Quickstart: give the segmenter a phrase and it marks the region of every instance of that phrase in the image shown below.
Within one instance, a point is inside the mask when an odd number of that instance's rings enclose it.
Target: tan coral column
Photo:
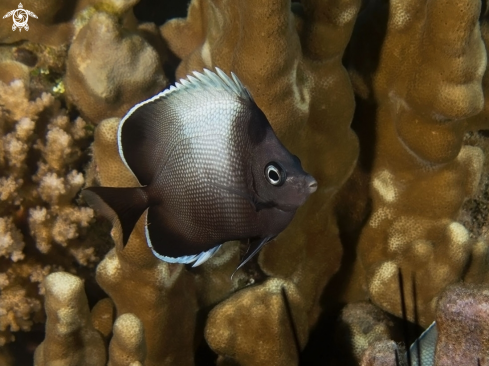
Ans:
[[[45,309],[47,314],[46,329],[46,337],[36,350],[34,364],[38,366],[48,365],[97,366],[103,366],[106,362],[106,350],[101,336],[93,327],[87,300],[84,290],[83,282],[80,278],[65,272],[59,272],[48,275],[44,282],[46,293]]]
[[[405,274],[407,294],[411,294],[411,274],[415,274],[417,282],[419,321],[426,326],[433,320],[436,301],[440,291],[447,285],[461,279],[473,244],[466,229],[456,220],[463,201],[472,195],[477,187],[483,163],[483,154],[478,147],[462,146],[464,134],[468,129],[467,118],[479,112],[484,104],[481,81],[486,65],[486,55],[478,22],[480,2],[469,0],[456,1],[434,0],[427,3],[419,0],[382,2],[372,0],[361,12],[350,46],[348,66],[358,97],[358,105],[354,125],[359,134],[362,146],[362,158],[355,174],[369,180],[369,195],[371,199],[371,213],[361,233],[357,250],[359,261],[351,285],[360,288],[355,282],[361,282],[375,304],[396,315],[401,316],[398,277],[398,266]],[[409,316],[413,320],[412,296],[407,296]],[[360,201],[366,199],[354,192],[350,193]]]
[[[302,1],[302,5],[294,4],[291,12],[291,2],[284,0],[263,1],[257,0],[219,2],[194,0],[190,5],[187,19],[170,20],[160,29],[170,48],[182,60],[176,75],[182,77],[195,69],[220,67],[227,72],[234,71],[249,90],[287,148],[301,159],[305,169],[319,181],[319,189],[299,211],[289,227],[261,251],[259,264],[267,275],[292,279],[301,291],[307,304],[310,325],[314,323],[320,310],[318,300],[324,286],[340,266],[342,251],[335,219],[331,210],[331,197],[347,178],[354,166],[358,153],[358,141],[350,126],[354,108],[353,94],[349,78],[341,63],[343,53],[350,36],[360,3],[356,0]]]
[[[195,322],[197,307],[193,279],[186,271],[183,265],[170,264],[159,260],[155,257],[146,243],[144,233],[144,214],[137,224],[125,248],[121,245],[119,228],[115,227],[111,232],[117,246],[108,253],[97,269],[97,281],[114,302],[119,318],[122,314],[133,313],[143,324],[147,349],[145,366],[158,365],[193,365]],[[134,176],[125,167],[120,159],[117,148],[116,135],[119,119],[115,118],[101,122],[96,130],[94,148],[94,162],[100,183],[105,186],[137,186]]]

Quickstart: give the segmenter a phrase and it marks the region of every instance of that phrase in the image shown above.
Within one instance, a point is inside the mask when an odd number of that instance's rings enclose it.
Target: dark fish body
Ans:
[[[249,93],[233,73],[231,79],[217,68],[215,73],[205,69],[203,74],[197,72],[152,98],[133,107],[121,121],[118,130],[118,149],[124,163],[133,173],[142,187],[129,188],[90,187],[82,192],[89,204],[109,219],[120,221],[125,246],[138,219],[144,214],[146,221],[146,241],[158,258],[170,262],[201,264],[215,253],[222,243],[232,240],[251,239],[251,246],[242,265],[267,242],[279,234],[291,221],[297,209],[317,187],[316,181],[302,169],[299,159],[290,153],[279,141],[265,116],[255,103]]]

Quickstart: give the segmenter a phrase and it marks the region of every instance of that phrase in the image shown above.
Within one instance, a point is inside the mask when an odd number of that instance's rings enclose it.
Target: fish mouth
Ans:
[[[307,175],[305,178],[305,185],[309,195],[310,194],[314,193],[317,190],[318,186],[318,184],[316,180],[310,175]]]
[[[301,183],[301,180],[295,182],[295,190],[298,196],[298,200],[292,203],[277,204],[276,207],[282,211],[287,212],[293,211],[297,210],[300,206],[304,205],[310,195],[316,191],[318,187],[317,181],[310,175],[306,175]]]

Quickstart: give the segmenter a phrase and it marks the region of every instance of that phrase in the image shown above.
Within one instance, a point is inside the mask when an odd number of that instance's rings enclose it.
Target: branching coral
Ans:
[[[80,160],[82,152],[78,143],[83,143],[89,133],[83,120],[79,118],[71,123],[66,112],[60,108],[60,104],[52,95],[45,93],[34,101],[29,101],[27,88],[18,80],[8,86],[4,84],[0,85],[0,102],[2,106],[2,133],[0,163],[4,169],[0,182],[2,206],[2,214],[16,210],[18,218],[27,217],[31,235],[35,238],[37,249],[44,253],[48,252],[53,242],[66,247],[68,240],[78,237],[79,228],[86,227],[93,215],[91,208],[71,206],[71,201],[84,183],[84,178],[81,172],[68,168]],[[29,160],[38,157],[38,164],[32,164]],[[87,262],[81,256],[80,261]]]
[[[0,83],[0,220],[1,291],[0,298],[0,344],[13,339],[11,331],[29,330],[33,320],[42,320],[41,305],[38,298],[43,289],[37,286],[50,271],[59,266],[73,270],[73,260],[84,266],[91,264],[97,259],[94,248],[79,238],[93,217],[93,211],[87,207],[80,207],[72,201],[84,182],[83,174],[78,170],[82,155],[82,147],[90,134],[81,118],[71,122],[66,111],[60,108],[60,103],[51,94],[45,93],[35,100],[29,100],[30,89],[19,80],[8,85]],[[49,260],[42,254],[50,254]]]
[[[85,180],[82,169],[87,157],[88,139],[93,128],[80,117],[71,119],[61,105],[64,100],[64,85],[61,79],[51,80],[63,74],[67,61],[69,73],[65,80],[70,97],[79,102],[80,94],[101,83],[105,79],[100,70],[106,70],[118,80],[120,85],[114,89],[117,99],[110,102],[116,103],[118,98],[124,101],[122,108],[126,109],[140,99],[161,89],[166,81],[162,74],[158,51],[152,49],[139,35],[127,35],[120,39],[119,46],[106,53],[116,56],[114,65],[105,61],[80,67],[80,52],[91,57],[97,52],[108,50],[107,45],[122,35],[118,20],[126,27],[136,24],[132,12],[133,1],[102,1],[92,5],[89,1],[80,1],[73,5],[34,2],[29,4],[29,9],[38,15],[45,31],[43,44],[25,42],[9,49],[0,49],[0,79],[10,84],[0,83],[0,246],[2,286],[0,297],[0,344],[13,339],[10,331],[29,330],[33,320],[42,320],[42,311],[37,285],[50,271],[63,269],[75,272],[81,267],[91,266],[100,259],[96,255],[106,250],[100,244],[108,237],[95,230],[88,233],[87,228],[93,217],[93,210],[74,201]],[[102,24],[116,28],[108,37],[99,37],[94,49],[86,49],[82,46],[94,38],[84,36],[94,30],[93,24]],[[0,28],[0,38],[4,43],[20,39],[39,40],[40,29],[21,36]],[[80,72],[95,83],[79,86],[77,92],[71,92],[76,84],[76,77]],[[132,88],[141,84],[127,81],[131,77],[147,86],[145,94],[133,93]],[[65,47],[50,47],[68,42],[73,35],[77,35],[67,59]],[[68,18],[76,15],[76,20],[58,23],[54,14],[45,13],[54,11]],[[120,54],[125,46],[127,58],[135,57],[135,63],[120,63]],[[151,34],[151,27],[143,27],[145,34]],[[3,2],[1,8],[13,6],[10,2]],[[109,78],[110,88],[116,84],[113,78]],[[140,46],[140,52],[134,52],[134,46]],[[136,63],[141,73],[134,73]],[[113,111],[105,108],[106,114],[111,115]],[[94,101],[84,99],[93,107]],[[124,73],[121,65],[128,65]],[[78,109],[84,110],[81,101]],[[24,304],[16,308],[15,304]]]

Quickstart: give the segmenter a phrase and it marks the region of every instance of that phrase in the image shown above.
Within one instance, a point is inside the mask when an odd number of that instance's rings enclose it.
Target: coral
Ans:
[[[455,365],[476,365],[482,361],[486,361],[489,350],[489,307],[489,287],[485,285],[452,285],[440,297],[438,304],[436,320],[438,332],[438,338],[436,346],[436,365],[442,366]]]
[[[339,364],[347,364],[346,360],[351,360],[351,364],[360,364],[367,349],[371,348],[374,343],[388,341],[392,338],[391,329],[393,325],[386,315],[380,309],[369,303],[353,303],[345,306],[342,311],[339,325],[336,330],[335,342],[342,354],[337,357],[343,361]]]
[[[113,332],[114,333],[111,341],[109,351],[110,355],[109,366],[122,366],[126,365],[141,366],[145,364],[146,352],[146,347],[142,322],[134,315],[129,313],[127,313],[120,316],[115,322]]]
[[[26,2],[24,9],[31,11],[37,16],[37,19],[30,16],[27,21],[31,31],[12,31],[13,20],[11,16],[0,23],[0,43],[14,43],[23,40],[29,40],[33,42],[47,44],[53,46],[58,46],[69,41],[73,34],[73,26],[66,17],[70,15],[74,10],[71,4],[67,1],[48,0],[48,1],[39,0]],[[0,14],[3,16],[10,11],[18,8],[19,2],[16,0],[4,0],[0,5]],[[60,22],[58,20],[64,18],[67,20]],[[79,4],[84,2],[76,2]]]
[[[113,322],[112,313],[112,302],[107,299],[100,300],[90,313],[82,279],[65,272],[58,272],[48,275],[44,281],[44,286],[46,290],[45,307],[47,315],[46,328],[46,337],[36,350],[34,362],[36,366],[59,364],[82,365],[105,365],[108,357],[108,366],[128,365],[139,366],[145,365],[146,347],[143,325],[141,321],[133,314],[128,313],[121,315]],[[100,334],[100,318],[105,318],[102,328],[110,327],[111,338],[107,353],[104,334]]]
[[[63,268],[74,271],[81,266],[92,265],[97,259],[93,243],[87,244],[86,229],[93,216],[92,209],[75,204],[73,200],[85,181],[80,169],[83,156],[82,150],[87,146],[90,133],[85,122],[80,118],[70,121],[66,110],[62,109],[59,101],[51,94],[43,91],[38,98],[30,99],[31,88],[20,79],[7,84],[0,83],[0,276],[0,345],[13,340],[12,332],[29,330],[33,322],[43,320],[40,298],[44,290],[38,285],[49,272]]]
[[[402,361],[403,359],[398,355],[402,353],[401,352],[395,342],[386,340],[384,341],[378,341],[373,344],[366,351],[364,355],[360,364],[362,366],[403,366],[407,365]]]
[[[61,97],[64,92],[64,86],[61,78],[65,68],[64,64],[67,52],[67,46],[52,47],[28,42],[22,42],[9,47],[5,46],[0,46],[0,80],[5,84],[9,84],[16,80],[22,81],[25,86],[28,86],[30,99],[40,98],[45,91],[57,97]]]
[[[5,347],[0,349],[0,364],[4,366],[10,366],[14,365],[13,360],[13,358],[6,348]]]
[[[0,242],[0,256],[10,258],[14,263],[24,258],[24,254],[22,251],[25,244],[24,244],[21,232],[13,225],[13,218],[0,218],[0,233],[1,237]],[[3,191],[2,198],[8,197],[8,193],[13,194],[13,189],[4,188]],[[4,181],[9,179],[4,178]]]
[[[475,195],[470,199],[465,202],[458,218],[469,231],[471,239],[474,243],[471,252],[471,263],[466,272],[464,278],[465,283],[489,283],[489,273],[487,259],[489,255],[489,159],[485,158],[484,162],[479,187]],[[489,156],[489,140],[486,130],[472,133],[466,135],[465,142],[469,145],[479,147],[483,152],[485,157]]]
[[[157,51],[141,36],[134,32],[129,32],[120,25],[117,16],[104,12],[98,12],[93,15],[79,31],[73,41],[68,54],[65,82],[68,97],[78,108],[84,117],[96,123],[107,117],[122,117],[134,104],[151,96],[162,90],[167,83]]]
[[[124,249],[120,241],[120,228],[115,227],[112,232],[116,247],[108,253],[97,269],[97,281],[114,302],[118,316],[128,313],[132,313],[139,318],[144,326],[147,354],[145,365],[189,365],[193,364],[193,353],[179,351],[193,349],[197,305],[193,279],[183,266],[171,264],[158,260],[147,245],[144,234],[144,220],[140,220]],[[100,122],[96,132],[93,153],[97,180],[104,186],[138,186],[135,178],[122,162],[117,149],[116,133],[119,120],[115,118]],[[162,332],[162,329],[172,329],[172,332]]]
[[[138,35],[121,35],[136,23],[131,11],[135,1],[102,1],[92,6],[87,0],[74,3],[30,3],[28,9],[37,14],[43,26],[31,24],[31,32],[15,33],[0,27],[0,42],[13,42],[23,39],[29,40],[0,50],[0,80],[8,83],[0,83],[0,211],[0,256],[6,259],[2,261],[2,292],[0,296],[0,344],[13,340],[12,331],[29,330],[33,321],[42,321],[42,307],[39,299],[43,289],[37,286],[49,272],[63,269],[80,274],[86,266],[91,267],[107,249],[104,243],[108,236],[96,230],[87,230],[93,217],[93,210],[74,201],[85,181],[82,168],[88,157],[87,150],[93,126],[80,117],[72,118],[62,106],[65,101],[65,84],[68,97],[79,102],[91,87],[97,90],[97,76],[91,73],[100,74],[102,69],[115,76],[108,81],[111,87],[120,82],[108,97],[114,106],[120,98],[125,104],[121,108],[127,109],[136,102],[162,88],[166,81],[162,73],[158,52],[154,50]],[[106,38],[97,35],[99,48],[83,48],[94,39],[85,35],[96,30],[100,19],[115,30]],[[117,57],[112,64],[106,62],[90,64],[79,53],[85,53],[95,60],[94,53],[104,50]],[[120,63],[119,55],[125,47],[128,58],[135,57],[134,63]],[[100,100],[89,99],[91,106],[100,105],[108,116],[114,112],[108,107],[104,108]],[[80,73],[94,83],[86,85],[76,84]],[[143,26],[141,33],[151,37],[151,27]],[[134,93],[132,88],[144,85],[142,93]],[[76,36],[68,54],[66,43]],[[6,1],[0,7],[18,7]],[[54,21],[55,16],[66,17],[64,22]],[[112,43],[120,46],[110,49],[107,45]],[[134,51],[136,46],[142,48],[140,53]],[[44,37],[41,41],[38,35],[44,31]],[[79,63],[83,58],[85,64],[82,68]],[[84,111],[81,101],[77,108]],[[106,76],[100,76],[98,82],[102,82]],[[15,303],[24,305],[16,309]],[[128,65],[124,72],[121,65]],[[139,66],[140,74],[134,72]]]
[[[192,280],[182,265],[175,269],[173,265],[156,260],[147,246],[134,240],[130,241],[124,250],[112,250],[99,265],[97,269],[97,281],[114,302],[117,310],[118,315],[132,313],[139,318],[144,326],[147,349],[147,355],[145,365],[193,365],[193,352],[181,353],[181,349],[192,350],[195,327],[196,303]],[[142,220],[138,225],[141,230],[144,228]],[[171,329],[171,332],[165,332],[161,329]]]
[[[45,307],[47,316],[46,327],[46,337],[36,350],[34,364],[38,366],[57,364],[82,365],[96,366],[105,364],[106,360],[105,348],[102,338],[92,325],[87,299],[83,287],[83,281],[77,277],[65,272],[59,272],[48,275],[44,282],[46,292],[45,297]]]
[[[38,285],[50,270],[49,266],[42,266],[38,264],[21,261],[13,264],[7,264],[6,268],[2,268],[0,275],[0,345],[15,340],[13,332],[24,331],[30,330],[34,320],[39,322],[42,318],[42,309],[38,292],[42,293],[42,286],[38,290]]]
[[[157,29],[154,25],[142,24],[138,26],[131,8],[138,2],[135,0],[82,0],[73,2],[63,1],[34,1],[29,3],[29,10],[38,15],[38,19],[31,20],[37,23],[30,26],[36,31],[18,32],[11,31],[11,20],[0,22],[0,44],[28,40],[27,49],[47,47],[51,50],[66,49],[70,45],[66,63],[66,74],[62,71],[68,99],[77,106],[85,120],[96,123],[105,118],[115,116],[121,117],[133,105],[163,89],[168,82],[163,73],[161,58],[166,56],[166,50]],[[24,65],[25,53],[12,59],[0,57],[2,81],[7,82],[14,80],[8,76],[12,73],[19,74],[28,71]],[[17,4],[9,0],[1,3],[0,11],[5,13],[17,8]],[[41,72],[50,73],[47,69],[40,68]]]
[[[356,248],[357,259],[348,286],[367,292],[346,290],[346,302],[369,296],[374,303],[390,313],[401,316],[400,298],[391,294],[399,293],[397,275],[399,267],[409,276],[414,272],[417,283],[419,322],[426,326],[432,322],[438,296],[446,286],[462,279],[474,244],[467,229],[457,220],[462,204],[476,192],[484,160],[481,148],[462,145],[465,132],[473,128],[466,119],[480,112],[483,106],[482,78],[486,65],[486,55],[478,21],[481,3],[470,1],[449,2],[435,1],[426,4],[421,1],[396,2],[391,4],[373,0],[365,3],[358,20],[345,59],[357,97],[357,108],[353,125],[360,138],[363,154],[343,196],[351,195],[348,202],[359,208],[366,203],[357,204],[355,200],[365,202],[365,197],[371,200],[370,209],[360,221],[358,244]],[[407,297],[408,317],[413,320],[413,301]],[[406,284],[407,293],[412,293],[409,280]],[[351,223],[345,230],[352,232]]]
[[[486,96],[484,99],[484,106],[481,112],[474,116],[467,120],[474,130],[489,129],[489,100]],[[482,39],[484,43],[487,52],[489,43],[489,9],[487,1],[482,1],[482,10],[480,17],[480,27]],[[489,73],[487,67],[482,81],[482,86],[485,92],[489,89]]]
[[[471,238],[475,239],[489,236],[489,159],[484,159],[484,163],[482,167],[481,176],[478,189],[474,196],[473,196],[465,202],[459,215],[459,220],[468,230]],[[479,131],[466,133],[464,141],[466,145],[478,147],[482,150],[484,157],[489,156],[489,136],[487,131]]]
[[[8,85],[0,84],[0,101],[2,105],[2,137],[0,149],[0,163],[5,170],[0,180],[0,197],[4,204],[2,212],[16,211],[19,218],[26,217],[30,228],[30,233],[35,240],[39,251],[46,253],[50,250],[53,242],[65,247],[70,239],[76,238],[79,234],[79,228],[87,227],[88,223],[93,216],[91,208],[71,206],[71,201],[84,183],[83,174],[74,169],[70,170],[67,168],[77,163],[82,155],[81,147],[89,134],[86,128],[86,124],[80,117],[71,123],[65,111],[60,108],[60,103],[50,94],[44,93],[34,101],[29,101],[26,88],[21,81],[15,81]],[[16,236],[18,245],[22,245],[20,232],[10,231],[10,236]],[[28,158],[37,156],[39,160],[36,167],[29,163]],[[79,261],[85,263],[91,258],[80,252]],[[6,231],[13,218],[5,220],[2,226]],[[38,120],[39,115],[47,114],[51,115],[43,120]],[[45,137],[39,138],[38,134],[45,132]],[[72,246],[72,251],[80,249]]]
[[[49,46],[56,47],[70,43],[72,39],[86,19],[95,13],[101,11],[110,12],[119,16],[127,24],[134,24],[135,20],[132,14],[132,7],[136,4],[137,0],[83,0],[73,1],[65,0],[61,1],[55,0],[34,0],[27,3],[24,8],[31,11],[38,16],[36,18],[29,17],[28,24],[30,27],[30,31],[12,31],[12,21],[11,17],[0,23],[0,44],[5,43],[13,43],[24,40]],[[4,0],[0,5],[0,12],[2,16],[10,11],[18,8],[18,4],[17,0]]]
[[[479,285],[456,284],[449,286],[440,294],[436,311],[436,325],[428,330],[429,335],[423,334],[422,339],[418,339],[421,359],[419,361],[416,349],[411,349],[411,363],[415,365],[436,366],[467,365],[486,365],[488,361],[488,335],[489,329],[487,319],[489,315],[487,304],[489,303],[489,288],[487,284]],[[392,366],[407,365],[409,359],[402,349],[397,349],[394,342],[385,340],[371,344],[365,352],[362,361],[361,365],[388,365]],[[396,348],[398,363],[394,359]]]
[[[259,260],[261,269],[268,275],[291,279],[298,287],[307,303],[310,325],[315,322],[320,311],[318,302],[322,289],[339,266],[342,252],[335,221],[331,211],[331,197],[350,174],[358,154],[358,140],[349,128],[354,106],[352,90],[347,74],[341,63],[341,58],[351,33],[359,6],[359,1],[305,1],[294,5],[292,13],[288,1],[270,1],[265,6],[262,2],[250,1],[237,4],[230,2],[213,3],[195,0],[191,2],[187,18],[170,20],[161,27],[161,31],[170,48],[182,61],[177,70],[177,76],[181,77],[193,70],[218,66],[224,70],[235,72],[250,91],[258,105],[264,112],[278,136],[287,148],[300,156],[304,168],[319,181],[319,188],[312,198],[299,210],[290,226],[263,249]]]
[[[112,333],[112,329],[115,317],[115,307],[112,300],[109,298],[104,298],[95,304],[91,311],[91,321],[94,327],[103,337],[107,341]]]
[[[220,355],[217,364],[227,364],[231,358],[239,365],[297,365],[299,352],[304,346],[307,340],[308,323],[304,305],[299,290],[290,282],[273,278],[259,285],[245,289],[219,304],[210,312],[205,331],[205,338],[212,349]],[[253,338],[247,335],[254,334]],[[258,338],[262,342],[256,342]]]

